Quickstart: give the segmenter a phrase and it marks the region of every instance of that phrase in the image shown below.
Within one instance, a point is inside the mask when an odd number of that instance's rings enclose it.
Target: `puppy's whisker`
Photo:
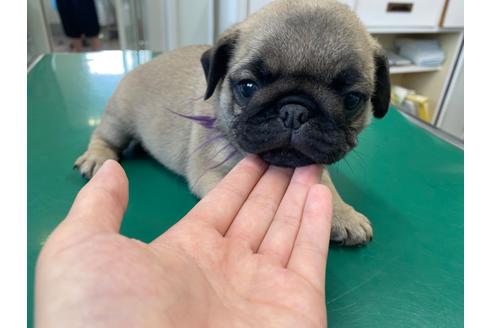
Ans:
[[[338,165],[328,165],[326,166],[325,166],[327,170],[331,176],[339,175],[340,174]]]
[[[188,119],[194,122],[199,124],[205,128],[208,129],[215,129],[215,125],[216,117],[211,116],[207,115],[187,115],[176,112],[170,109],[166,108],[166,109],[174,114],[183,118]]]
[[[228,154],[225,158],[225,159],[220,162],[219,163],[207,168],[204,171],[199,177],[194,184],[193,184],[191,189],[194,189],[195,187],[203,177],[206,173],[219,167],[225,164],[226,163],[238,153],[237,149],[233,149],[233,151]],[[215,154],[216,157],[219,154],[229,146],[231,146],[230,144],[226,144],[226,145],[220,148]]]
[[[224,139],[226,137],[219,131],[214,132],[216,133],[211,134],[211,136],[210,136],[197,147],[190,153],[193,154],[211,144],[215,141],[220,139]]]
[[[220,148],[219,149],[214,155],[215,158],[217,156],[229,147],[232,146],[228,143],[227,143]],[[213,169],[211,168],[206,169],[208,170]],[[216,167],[212,167],[214,168]]]
[[[233,151],[229,153],[223,161],[213,166],[206,170],[212,170],[217,168],[221,166],[230,160],[233,156],[237,154],[238,151],[235,148]]]
[[[344,157],[343,160],[349,168],[352,174],[354,174],[354,171],[347,159]]]
[[[357,158],[361,164],[362,168],[366,165],[365,158],[364,160],[363,154],[357,151],[355,150],[357,149],[353,149],[352,151]]]
[[[364,152],[363,154],[359,149],[356,148],[352,150],[354,151],[354,152],[363,157],[364,156]]]
[[[195,98],[192,98],[188,100],[184,101],[180,104],[177,106],[187,106],[193,103],[195,103],[199,101],[203,101],[203,97],[199,97]]]
[[[204,97],[203,99],[203,96],[199,96],[195,98],[191,98],[191,101],[195,102],[198,101],[203,101]]]

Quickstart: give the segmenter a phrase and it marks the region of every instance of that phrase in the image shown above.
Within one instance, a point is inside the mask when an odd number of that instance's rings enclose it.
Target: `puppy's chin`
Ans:
[[[317,156],[310,157],[293,148],[287,147],[285,148],[280,148],[267,151],[258,154],[264,161],[272,165],[280,166],[285,167],[297,167],[315,164],[327,165],[332,164],[336,162],[345,156],[346,152],[341,150],[327,153],[323,154],[319,154],[319,158],[314,158]]]
[[[281,148],[268,151],[258,154],[264,161],[272,165],[288,167],[293,167],[304,166],[312,164],[317,164],[314,160],[294,149],[290,148]]]

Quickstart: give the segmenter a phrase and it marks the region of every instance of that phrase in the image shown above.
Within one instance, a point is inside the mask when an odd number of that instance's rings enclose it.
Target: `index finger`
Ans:
[[[219,183],[216,187],[205,196],[188,214],[185,218],[193,220],[199,220],[210,225],[223,235],[224,235],[233,220],[239,211],[251,192],[266,170],[267,164],[258,157],[253,155],[249,155],[238,163]]]

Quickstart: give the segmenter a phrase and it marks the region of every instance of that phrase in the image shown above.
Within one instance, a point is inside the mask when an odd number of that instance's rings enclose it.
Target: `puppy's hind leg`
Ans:
[[[107,159],[119,160],[119,154],[128,144],[131,138],[129,133],[130,129],[111,111],[106,111],[99,126],[95,130],[91,138],[86,152],[77,159],[74,165],[86,179],[90,179]]]

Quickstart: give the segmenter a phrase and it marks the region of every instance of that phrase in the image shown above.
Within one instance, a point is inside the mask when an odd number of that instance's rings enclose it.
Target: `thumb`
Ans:
[[[128,180],[122,167],[115,160],[107,160],[97,172],[95,176],[86,184],[78,194],[74,202],[66,219],[66,224],[76,224],[80,230],[89,230],[92,232],[119,232],[122,219],[127,207],[128,201]]]

